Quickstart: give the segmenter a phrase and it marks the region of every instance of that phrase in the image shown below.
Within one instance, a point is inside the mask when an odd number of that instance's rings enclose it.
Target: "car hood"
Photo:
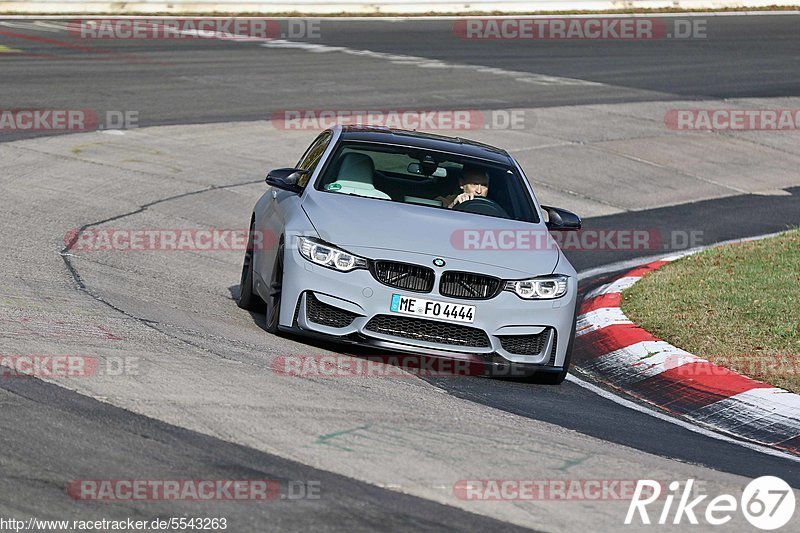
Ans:
[[[370,254],[370,249],[421,254],[513,270],[526,275],[545,275],[553,272],[559,260],[559,251],[543,223],[535,224],[485,216],[341,194],[320,192],[305,197],[302,207],[322,240],[374,259],[375,254]]]

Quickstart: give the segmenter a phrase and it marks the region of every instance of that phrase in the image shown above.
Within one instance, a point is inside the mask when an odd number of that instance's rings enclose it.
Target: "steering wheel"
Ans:
[[[458,211],[494,216],[498,216],[504,218],[510,218],[506,211],[494,200],[484,197],[476,197],[471,200],[466,201],[455,205],[452,209]]]

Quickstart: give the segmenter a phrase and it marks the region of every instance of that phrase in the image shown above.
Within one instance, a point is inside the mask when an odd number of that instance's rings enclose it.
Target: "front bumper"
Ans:
[[[344,273],[315,265],[303,258],[295,248],[286,249],[280,320],[281,329],[380,349],[472,360],[495,364],[507,362],[540,366],[545,370],[557,370],[563,366],[573,326],[577,291],[577,278],[571,278],[567,294],[556,300],[525,301],[512,292],[504,291],[489,300],[464,300],[447,297],[438,293],[438,281],[443,270],[479,271],[474,263],[448,259],[448,269],[437,269],[433,291],[426,293],[413,292],[383,285],[367,270],[356,270]],[[389,309],[391,298],[396,294],[475,306],[475,318],[471,325],[429,318],[418,318],[392,313]],[[433,257],[385,250],[380,250],[381,259],[423,265],[432,263]]]

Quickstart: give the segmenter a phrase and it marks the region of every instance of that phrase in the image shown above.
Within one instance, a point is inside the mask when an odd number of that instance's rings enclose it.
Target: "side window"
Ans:
[[[301,158],[296,167],[300,169],[310,170],[302,176],[298,182],[299,187],[300,186],[305,188],[330,141],[332,136],[331,131],[326,131],[321,134],[316,139]]]

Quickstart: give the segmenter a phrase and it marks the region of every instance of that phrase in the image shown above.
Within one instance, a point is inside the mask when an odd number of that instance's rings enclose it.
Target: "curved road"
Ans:
[[[217,41],[83,41],[72,38],[58,21],[0,21],[4,87],[0,109],[40,108],[138,112],[140,129],[49,136],[49,132],[0,132],[3,242],[0,354],[80,354],[99,359],[100,371],[90,378],[0,379],[2,404],[0,517],[85,518],[225,516],[233,531],[296,529],[509,529],[514,526],[552,531],[586,528],[613,530],[622,524],[628,501],[473,501],[459,498],[454,485],[468,479],[626,480],[699,480],[710,495],[740,492],[749,478],[773,473],[800,489],[799,461],[712,438],[601,397],[573,381],[554,388],[475,378],[427,379],[396,375],[382,378],[290,378],[273,371],[275,357],[342,352],[339,347],[267,335],[262,317],[241,312],[234,304],[241,258],[240,252],[63,252],[65,235],[77,228],[241,228],[262,189],[265,169],[293,164],[315,133],[283,130],[263,120],[284,109],[425,109],[522,110],[527,121],[521,130],[478,129],[466,135],[511,148],[533,177],[541,200],[587,214],[586,228],[655,230],[663,237],[695,232],[702,244],[772,232],[800,223],[799,151],[793,132],[674,135],[661,121],[667,109],[707,106],[797,108],[800,94],[799,16],[739,16],[710,18],[706,40],[640,42],[468,42],[456,38],[445,21],[321,21],[321,37],[306,44]],[[75,501],[66,494],[68,481],[84,479],[271,479],[279,481],[284,498],[273,502]],[[570,258],[581,271],[666,251],[662,248],[570,252]],[[321,487],[319,498],[290,498],[301,487]],[[738,515],[728,527],[745,530],[750,526]],[[119,361],[130,364],[124,372],[111,370]]]

